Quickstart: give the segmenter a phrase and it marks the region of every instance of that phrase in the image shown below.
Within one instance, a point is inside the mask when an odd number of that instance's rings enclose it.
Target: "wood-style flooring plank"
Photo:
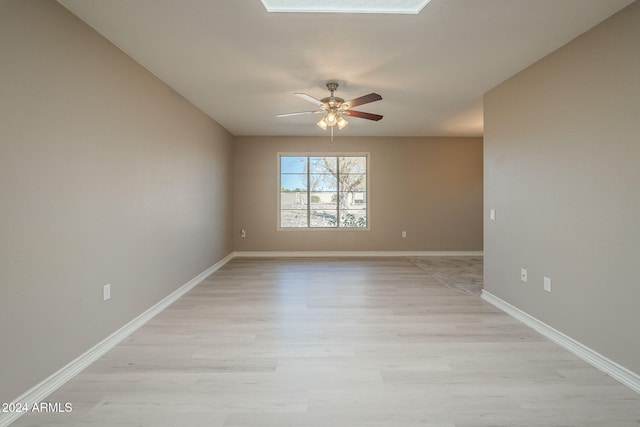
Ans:
[[[18,420],[15,426],[211,426],[228,427],[267,426],[321,427],[332,426],[415,426],[448,427],[493,426],[640,426],[640,396],[464,289],[465,284],[478,285],[478,257],[421,261],[417,259],[234,259],[50,396],[47,401],[73,404],[72,413],[27,414]]]

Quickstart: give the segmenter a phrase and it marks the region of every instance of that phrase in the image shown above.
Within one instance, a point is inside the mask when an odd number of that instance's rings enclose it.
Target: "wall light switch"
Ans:
[[[402,231],[402,237],[405,238],[407,237],[407,233],[406,231]]]
[[[241,229],[240,234],[242,238],[245,238],[246,237],[246,233],[245,229]]]
[[[495,209],[491,209],[490,212],[490,220],[494,221],[495,219],[496,221],[496,213]]]
[[[548,277],[544,277],[544,290],[548,292],[551,292],[551,279]]]
[[[527,270],[525,268],[521,268],[521,281],[523,282],[527,282]]]
[[[103,301],[106,301],[110,299],[111,295],[110,284],[106,284],[103,288]]]

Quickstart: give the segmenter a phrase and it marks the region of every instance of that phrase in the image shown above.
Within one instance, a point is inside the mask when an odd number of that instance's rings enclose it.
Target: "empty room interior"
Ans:
[[[410,1],[0,0],[0,426],[430,426],[640,426],[640,14],[640,0],[426,0]]]

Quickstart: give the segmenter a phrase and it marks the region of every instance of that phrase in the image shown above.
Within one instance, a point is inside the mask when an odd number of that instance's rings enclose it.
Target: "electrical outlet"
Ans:
[[[111,286],[110,284],[106,284],[103,288],[103,301],[106,301],[110,299],[111,297]]]
[[[523,282],[527,282],[527,270],[525,268],[521,268],[521,281]]]
[[[407,237],[407,233],[406,231],[402,231],[402,237],[405,238]]]
[[[551,278],[547,277],[544,277],[544,290],[548,292],[551,292]]]

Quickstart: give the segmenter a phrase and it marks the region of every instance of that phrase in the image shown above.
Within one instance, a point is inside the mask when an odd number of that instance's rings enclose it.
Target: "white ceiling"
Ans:
[[[482,95],[503,81],[561,46],[627,5],[634,0],[433,0],[417,15],[267,13],[260,0],[58,0],[66,7],[235,135],[325,135],[316,125],[317,116],[274,117],[279,113],[311,110],[314,106],[292,93],[305,92],[317,98],[328,96],[325,81],[334,80],[341,83],[336,95],[348,100],[372,92],[380,93],[384,99],[355,109],[385,115],[379,123],[353,117],[340,135],[378,136],[479,136],[483,134]]]

